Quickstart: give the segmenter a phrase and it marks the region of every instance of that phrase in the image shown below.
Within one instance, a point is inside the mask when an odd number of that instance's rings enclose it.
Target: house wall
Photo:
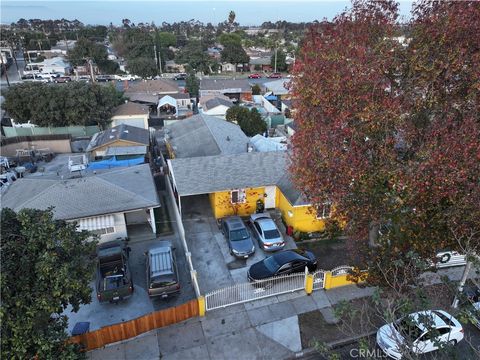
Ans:
[[[288,226],[292,226],[294,230],[305,232],[310,232],[323,231],[325,228],[325,220],[317,219],[315,210],[310,206],[292,206],[286,198],[281,192],[277,186],[278,201],[277,202],[277,208],[281,211],[282,217]]]
[[[244,203],[232,204],[230,191],[220,192],[209,194],[209,198],[215,219],[233,215],[245,216],[256,212],[256,200],[264,198],[265,190],[263,186],[258,188],[246,188],[246,202]]]
[[[141,209],[143,210],[139,210],[125,213],[125,219],[127,224],[129,225],[138,224],[142,224],[147,223],[149,218],[149,214],[145,211],[147,210]]]
[[[148,120],[149,116],[147,115],[128,115],[124,116],[118,116],[112,117],[112,120],[111,127],[114,127],[121,124],[124,124],[141,128],[146,129],[148,130],[149,126],[148,124]]]
[[[143,145],[143,144],[136,143],[123,140],[118,140],[111,143],[106,144],[93,150],[91,153],[92,157],[99,156],[104,156],[104,155],[106,151],[109,147],[123,147]],[[148,145],[147,147],[147,153],[148,151]]]
[[[244,92],[240,94],[240,99],[243,101],[253,101],[252,94],[252,92]]]

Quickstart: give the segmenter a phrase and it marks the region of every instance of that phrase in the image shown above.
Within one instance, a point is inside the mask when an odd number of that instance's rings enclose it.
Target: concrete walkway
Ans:
[[[153,331],[131,340],[87,353],[90,359],[107,359],[123,360],[132,359],[131,354],[135,354],[135,358],[148,360],[161,358],[174,360],[207,359],[280,359],[290,358],[302,350],[298,320],[299,314],[321,309],[327,316],[331,315],[331,306],[342,300],[348,300],[368,296],[374,292],[372,288],[359,288],[354,285],[327,291],[319,290],[308,296],[302,291],[277,296],[244,304],[236,305],[208,312],[204,318],[197,318]]]

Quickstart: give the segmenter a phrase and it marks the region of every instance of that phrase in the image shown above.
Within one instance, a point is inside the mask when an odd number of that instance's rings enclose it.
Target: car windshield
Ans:
[[[272,273],[275,273],[280,267],[280,266],[276,261],[273,255],[264,260],[264,264],[268,270]]]
[[[246,239],[249,237],[248,233],[246,229],[241,229],[237,230],[234,230],[230,232],[230,240],[233,241],[237,241]]]
[[[275,239],[280,237],[278,230],[274,229],[272,230],[268,230],[264,231],[264,235],[265,239]]]
[[[402,336],[408,339],[412,342],[419,338],[419,337],[422,333],[421,329],[418,326],[411,318],[407,317],[406,317],[401,320],[395,323],[394,324],[394,325],[396,329],[401,335]]]

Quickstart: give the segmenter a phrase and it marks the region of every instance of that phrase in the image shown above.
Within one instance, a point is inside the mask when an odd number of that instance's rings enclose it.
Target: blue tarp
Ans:
[[[137,165],[144,163],[144,155],[141,156],[124,159],[114,156],[108,159],[100,160],[101,161],[90,162],[88,166],[88,170],[107,169],[114,167],[125,167]]]
[[[271,95],[267,96],[264,98],[269,101],[276,100],[277,100],[277,96]]]

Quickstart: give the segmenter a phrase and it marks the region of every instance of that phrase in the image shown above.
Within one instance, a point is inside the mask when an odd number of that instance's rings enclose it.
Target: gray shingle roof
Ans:
[[[233,89],[237,89],[237,88],[241,89],[241,92],[251,92],[251,88],[249,83],[247,79],[202,79],[200,83],[200,90],[216,90]]]
[[[149,145],[149,131],[145,129],[124,124],[121,124],[112,128],[95,134],[90,142],[86,151],[88,152],[93,150],[99,147],[113,142],[117,140],[123,140],[145,145]]]
[[[278,186],[283,194],[287,199],[293,206],[309,205],[310,204],[304,195],[300,191],[296,189],[291,179],[290,174],[285,173],[280,179],[276,185]]]
[[[184,120],[181,120],[171,125],[167,126],[168,140],[169,144],[173,147],[176,158],[183,158],[200,157],[205,156],[237,154],[246,152],[249,139],[242,131],[239,126],[215,117],[203,114],[198,114]]]
[[[100,174],[79,178],[64,180],[49,180],[38,178],[22,178],[13,183],[7,191],[1,197],[2,208],[8,207],[18,211],[24,208],[45,209],[54,205],[54,214],[56,219],[75,219],[92,216],[160,206],[153,178],[148,164],[144,164],[110,171]]]
[[[218,106],[223,105],[229,108],[233,106],[234,105],[233,102],[230,101],[222,98],[215,97],[215,98],[209,100],[205,102],[204,107],[208,110],[212,109]]]
[[[213,156],[194,158],[175,159],[171,160],[171,169],[177,188],[178,194],[182,196],[195,195],[242,188],[246,188],[275,185],[285,173],[286,167],[287,155],[283,152],[251,152],[244,154]]]
[[[140,115],[144,115],[149,114],[149,110],[147,106],[132,102],[128,102],[123,104],[122,104],[116,108],[112,115],[112,117],[117,116],[123,116]]]
[[[290,91],[287,88],[291,81],[290,79],[280,79],[273,81],[264,83],[265,88],[270,91],[275,95],[284,95],[289,94]]]

